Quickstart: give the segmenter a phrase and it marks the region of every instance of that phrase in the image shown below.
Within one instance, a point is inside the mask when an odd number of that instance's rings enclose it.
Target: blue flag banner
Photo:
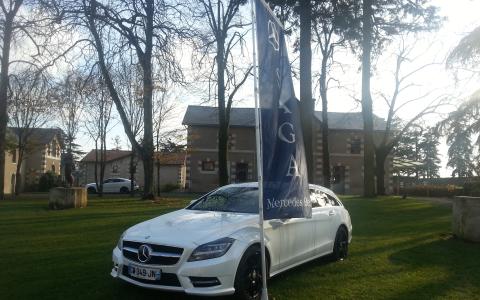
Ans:
[[[294,218],[311,217],[311,204],[309,196],[307,170],[299,109],[299,102],[295,97],[283,28],[271,11],[262,0],[255,0],[257,30],[259,101],[261,116],[261,145],[263,160],[263,198],[264,220]]]

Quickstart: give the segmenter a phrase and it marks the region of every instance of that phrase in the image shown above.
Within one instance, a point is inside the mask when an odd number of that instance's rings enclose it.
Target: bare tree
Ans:
[[[18,195],[22,187],[22,175],[21,173],[23,162],[31,152],[37,150],[41,146],[32,137],[34,130],[43,126],[49,121],[50,117],[47,113],[50,106],[49,92],[50,88],[47,76],[42,73],[38,73],[28,69],[16,74],[11,74],[9,89],[9,103],[8,108],[9,122],[17,136],[15,146],[18,151],[18,157],[16,167],[16,171],[15,194]]]
[[[95,144],[94,178],[96,185],[96,190],[99,196],[103,197],[103,184],[105,175],[106,163],[106,154],[107,150],[106,146],[107,136],[109,129],[113,104],[105,85],[100,75],[96,74],[90,78],[84,89],[84,92],[86,96],[86,102],[89,113],[86,118],[84,127]]]
[[[60,114],[60,127],[62,128],[64,135],[63,139],[65,144],[65,148],[62,159],[64,169],[65,179],[68,186],[73,186],[74,183],[72,175],[75,165],[75,161],[82,152],[78,150],[79,145],[75,143],[80,127],[80,122],[82,118],[86,101],[85,92],[85,78],[69,73],[59,85],[57,94]]]
[[[419,76],[421,72],[432,66],[443,64],[434,62],[419,65],[412,69],[405,71],[405,63],[412,63],[416,60],[411,58],[416,46],[406,44],[405,39],[402,37],[399,44],[399,49],[396,55],[396,61],[393,79],[394,79],[393,90],[388,96],[382,92],[377,95],[384,101],[388,108],[385,130],[380,132],[378,142],[374,143],[375,151],[375,170],[377,189],[377,194],[385,195],[385,161],[392,150],[413,125],[422,118],[430,114],[436,113],[440,107],[447,104],[448,97],[443,93],[436,93],[435,90],[429,90],[419,95],[409,98],[404,96],[405,92],[414,87],[418,88],[420,83],[415,80],[415,76]],[[417,108],[416,113],[406,120],[400,120],[398,114],[406,107],[414,104]]]
[[[37,0],[4,0],[0,2],[0,38],[1,42],[0,65],[0,170],[3,170],[5,166],[5,148],[6,142],[5,137],[7,124],[8,98],[8,91],[10,76],[10,69],[16,70],[25,68],[23,66],[36,66],[37,69],[45,69],[53,65],[70,50],[75,47],[76,43],[67,47],[53,40],[58,37],[55,33],[65,30],[60,24],[58,17],[51,13],[48,6],[45,1]],[[0,200],[4,199],[4,172],[0,172]],[[11,49],[15,49],[14,53]]]
[[[219,125],[218,134],[218,147],[219,183],[221,186],[229,183],[229,177],[227,165],[228,147],[228,136],[230,116],[230,112],[234,97],[240,88],[245,82],[250,74],[252,66],[245,67],[241,67],[234,61],[238,59],[238,55],[233,54],[234,48],[243,46],[245,33],[244,26],[249,25],[243,22],[239,15],[240,6],[246,3],[246,0],[232,0],[224,1],[220,0],[216,1],[212,0],[199,0],[198,18],[203,21],[208,20],[209,31],[203,32],[201,46],[203,50],[200,61],[204,63],[204,59],[208,57],[210,53],[214,53],[214,63],[211,64],[210,83],[217,87],[215,94],[217,100]]]
[[[316,45],[315,49],[320,51],[321,59],[320,71],[318,75],[318,81],[320,94],[322,105],[322,119],[321,123],[322,139],[322,173],[323,177],[322,184],[327,187],[330,187],[330,181],[331,177],[330,170],[329,135],[328,114],[328,87],[331,80],[336,80],[329,74],[334,64],[334,55],[338,47],[345,47],[345,37],[349,29],[347,25],[353,18],[353,5],[347,1],[343,1],[322,2],[314,3],[313,8],[313,37],[312,42]]]
[[[182,80],[182,73],[175,56],[177,42],[179,38],[187,37],[191,32],[188,27],[188,21],[184,16],[182,8],[176,1],[130,0],[107,1],[83,0],[80,6],[74,1],[65,1],[77,8],[72,10],[67,7],[67,12],[71,12],[70,16],[88,29],[97,57],[99,67],[111,97],[114,102],[128,138],[133,147],[143,160],[145,180],[143,198],[153,198],[153,115],[154,76],[157,69],[165,69],[173,81]],[[134,49],[135,56],[130,56],[131,61],[137,63],[141,67],[142,84],[141,88],[144,124],[142,142],[137,141],[120,96],[118,86],[125,83],[116,82],[111,67],[120,60],[121,56],[130,54],[129,49]]]
[[[119,82],[123,82],[126,83],[118,88],[121,100],[125,109],[130,126],[131,131],[136,140],[139,139],[143,131],[143,124],[144,116],[142,86],[141,66],[137,64],[132,64],[124,60],[119,62],[116,72],[116,75]],[[137,168],[137,164],[138,160],[135,147],[132,147],[131,151],[129,167],[131,196],[134,196],[135,175]],[[155,131],[155,120],[153,126],[154,133]],[[154,86],[155,92],[158,88]],[[153,94],[154,99],[157,92]],[[155,110],[155,104],[153,108]]]
[[[164,88],[161,94],[159,94],[154,104],[154,130],[155,148],[156,156],[155,154],[156,177],[156,190],[157,196],[160,196],[161,188],[160,175],[160,171],[162,150],[162,146],[165,141],[175,135],[177,130],[165,130],[165,124],[172,118],[172,114],[175,108],[175,104],[171,100],[171,98],[168,92],[168,88]],[[168,83],[164,82],[165,87],[168,87]]]

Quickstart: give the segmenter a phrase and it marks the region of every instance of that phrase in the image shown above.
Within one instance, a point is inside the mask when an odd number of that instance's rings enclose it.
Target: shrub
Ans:
[[[457,195],[461,195],[464,193],[463,188],[464,187],[452,185],[415,185],[417,186],[408,187],[401,190],[402,194],[413,196],[434,197],[453,197]]]
[[[161,192],[170,192],[178,189],[181,187],[177,184],[174,184],[168,183],[166,184],[161,188]]]
[[[42,175],[39,180],[38,186],[38,190],[41,192],[48,192],[51,188],[61,186],[61,182],[59,176],[58,176],[54,173],[50,171],[45,172],[47,173],[42,174]]]
[[[465,183],[463,187],[464,187],[464,193],[461,195],[468,196],[472,196],[479,197],[480,195],[480,182],[467,182],[469,183]]]

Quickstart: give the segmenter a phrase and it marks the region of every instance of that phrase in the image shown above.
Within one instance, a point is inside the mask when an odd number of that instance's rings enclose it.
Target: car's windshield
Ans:
[[[211,211],[233,212],[244,213],[258,213],[258,191],[256,187],[224,187],[202,197],[196,202],[188,207],[188,209],[196,210]]]

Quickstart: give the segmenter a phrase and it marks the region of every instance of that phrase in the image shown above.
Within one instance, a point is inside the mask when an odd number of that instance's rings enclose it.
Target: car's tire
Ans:
[[[348,238],[348,233],[347,229],[343,226],[340,226],[337,231],[335,239],[333,251],[332,256],[332,260],[334,261],[338,261],[346,259],[348,255],[348,245],[349,247]]]
[[[235,298],[243,300],[254,300],[261,299],[262,285],[261,249],[259,245],[253,245],[246,250],[240,262],[236,272],[234,285],[235,291]],[[267,279],[269,270],[268,259],[267,261]]]
[[[124,194],[128,194],[129,193],[129,189],[126,187],[121,187],[120,189],[120,193]]]
[[[87,191],[89,195],[90,194],[95,194],[96,193],[96,189],[93,187],[88,187]]]

